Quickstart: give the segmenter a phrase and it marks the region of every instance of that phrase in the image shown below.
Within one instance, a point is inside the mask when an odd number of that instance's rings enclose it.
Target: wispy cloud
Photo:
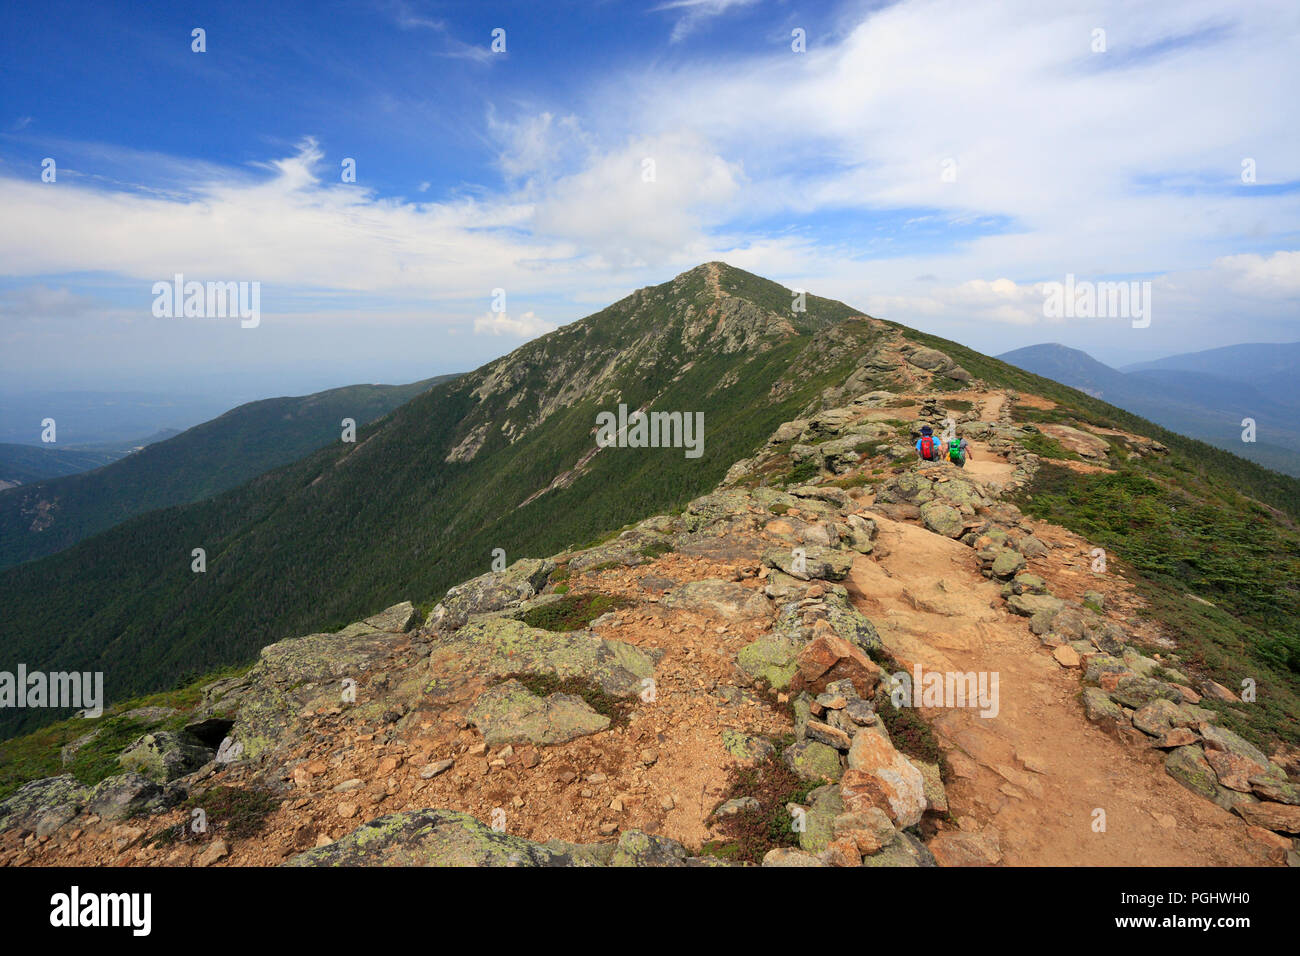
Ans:
[[[672,0],[652,8],[653,12],[672,12],[678,14],[670,38],[672,42],[679,42],[704,23],[722,16],[730,10],[754,5],[759,0]]]

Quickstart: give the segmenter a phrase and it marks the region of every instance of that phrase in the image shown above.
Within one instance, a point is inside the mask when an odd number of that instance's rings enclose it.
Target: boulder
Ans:
[[[622,832],[609,860],[609,866],[624,867],[677,867],[686,865],[688,854],[680,843],[665,837],[634,829]]]
[[[744,587],[741,583],[716,579],[702,579],[682,584],[665,593],[661,602],[665,607],[688,610],[715,615],[727,620],[738,620],[767,615],[771,609],[769,603],[760,591]]]
[[[839,753],[832,747],[816,741],[805,739],[788,746],[782,754],[782,760],[799,778],[806,780],[821,780],[833,782],[840,780],[842,769]]]
[[[594,711],[582,698],[568,694],[556,693],[543,698],[531,692],[518,681],[512,679],[490,688],[480,695],[465,717],[477,727],[490,746],[524,742],[547,745],[561,743],[605,730],[611,725],[609,718]]]
[[[142,812],[150,802],[162,794],[162,789],[158,784],[144,776],[136,773],[126,773],[106,778],[95,786],[86,803],[86,811],[99,816],[105,820],[117,820],[124,819]]]
[[[771,689],[782,690],[788,687],[798,670],[797,656],[799,652],[799,645],[791,639],[779,636],[767,636],[742,647],[737,655],[737,664],[740,670],[752,680],[764,682]]]
[[[332,843],[298,854],[286,862],[285,866],[475,866],[543,867],[598,866],[608,862],[612,847],[571,844],[560,841],[537,843],[492,828],[466,813],[434,808],[386,815],[372,820]]]
[[[791,549],[770,549],[763,554],[763,563],[769,567],[777,569],[792,577],[802,580],[819,579],[839,581],[847,577],[853,562],[853,552],[811,546],[802,549],[802,559]]]
[[[472,615],[499,611],[528,599],[540,592],[555,569],[555,563],[549,560],[535,559],[522,559],[500,572],[490,572],[452,587],[431,613],[427,626],[445,631],[454,630],[464,625]]]
[[[894,824],[901,829],[918,824],[927,806],[924,776],[910,761],[896,750],[884,736],[868,727],[855,734],[848,758],[849,767],[840,782],[846,810],[853,812],[864,811],[873,805],[886,812]]]
[[[203,766],[215,757],[216,749],[205,746],[198,738],[184,732],[159,731],[142,736],[121,753],[118,759],[123,770],[140,774],[158,783],[166,783],[187,775]]]
[[[920,514],[923,525],[932,532],[951,538],[959,538],[965,529],[965,520],[958,510],[941,501],[933,500],[920,505]]]
[[[0,831],[14,829],[21,833],[35,833],[38,838],[48,836],[73,819],[85,804],[90,794],[89,788],[82,786],[72,774],[39,779],[24,784],[0,803]]]

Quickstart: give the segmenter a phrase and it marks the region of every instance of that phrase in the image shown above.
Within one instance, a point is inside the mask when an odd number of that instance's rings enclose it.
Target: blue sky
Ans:
[[[357,2],[325,3],[56,3],[4,6],[0,28],[0,371],[7,387],[224,389],[240,396],[290,393],[359,381],[398,381],[472,368],[550,329],[713,258],[993,352],[1058,340],[1115,363],[1246,341],[1295,341],[1300,310],[1300,107],[1300,14],[1293,3],[786,2],[766,0],[498,3]],[[1043,285],[1071,275],[1094,280],[1136,276],[1152,282],[1152,323],[1043,317]],[[151,285],[179,273],[193,280],[260,282],[262,319],[255,329],[226,318],[156,318]],[[506,312],[490,311],[493,289],[506,290]],[[340,181],[345,158],[356,160],[356,183]],[[192,51],[192,29],[205,30],[206,52]],[[41,181],[46,157],[58,164],[55,182]],[[505,30],[505,52],[491,51],[493,30]]]

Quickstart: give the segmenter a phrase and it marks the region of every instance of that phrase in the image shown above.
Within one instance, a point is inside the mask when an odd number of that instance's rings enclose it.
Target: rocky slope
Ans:
[[[1132,645],[1159,646],[1128,580],[1089,570],[1089,542],[1049,522],[1029,519],[1009,499],[1031,483],[1041,459],[1026,448],[1038,428],[1013,422],[1015,406],[1050,407],[1051,400],[987,386],[946,356],[871,320],[875,335],[847,376],[776,429],[760,453],[735,463],[715,489],[679,511],[642,520],[593,547],[527,559],[452,587],[426,617],[405,602],[337,631],[273,643],[246,672],[209,683],[188,708],[147,707],[113,715],[64,750],[69,767],[124,725],[143,732],[106,756],[118,771],[89,787],[70,773],[29,782],[0,803],[0,862],[11,865],[628,865],[906,866],[1116,862],[1237,865],[1296,864],[1300,814],[1296,753],[1283,747],[1269,755],[1223,726],[1202,697],[1241,707],[1232,692]],[[898,676],[924,671],[1003,673],[1002,700],[994,717],[933,701],[897,707]],[[1055,439],[1077,450],[1070,467],[1105,472],[1116,455],[1161,456],[1165,446],[1136,434],[1058,426]],[[974,451],[966,469],[915,463],[910,438],[923,421],[941,427],[952,418]],[[1108,811],[1099,832],[1094,807]]]

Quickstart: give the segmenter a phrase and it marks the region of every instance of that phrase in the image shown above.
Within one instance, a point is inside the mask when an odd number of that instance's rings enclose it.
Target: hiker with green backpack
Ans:
[[[944,457],[952,464],[964,468],[965,462],[970,456],[968,444],[964,438],[955,435],[944,444]]]

